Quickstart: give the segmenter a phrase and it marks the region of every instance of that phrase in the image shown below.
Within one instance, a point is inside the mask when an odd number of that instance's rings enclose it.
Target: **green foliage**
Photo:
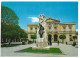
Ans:
[[[71,41],[73,41],[71,37],[70,40]]]
[[[77,36],[73,36],[74,42],[75,40],[76,38],[77,40]]]
[[[2,23],[1,26],[1,38],[6,39],[6,38],[10,40],[11,43],[11,40],[23,38],[27,38],[27,34],[20,28],[21,27],[15,24],[13,24],[7,23],[9,24]]]
[[[37,37],[36,33],[35,35],[31,35],[31,37],[32,39],[36,39]]]
[[[77,39],[77,36],[73,36],[73,39]]]
[[[24,49],[17,51],[20,52],[28,52],[41,53],[62,53],[60,49],[58,48],[51,48],[48,50],[44,50],[36,49],[32,49],[32,47]]]
[[[67,37],[64,35],[65,34],[59,36],[60,39],[65,39]]]
[[[1,22],[4,23],[11,23],[18,24],[18,21],[19,19],[16,14],[13,10],[7,7],[3,6],[1,6]]]
[[[28,39],[27,40],[28,37],[27,33],[23,32],[22,35],[24,36],[21,36],[25,39],[22,40],[27,41]]]
[[[31,36],[31,40],[32,38],[34,43],[34,39],[36,39],[37,37],[37,35],[36,34],[32,35]]]
[[[58,37],[61,39],[62,39],[62,43],[64,43],[64,39],[66,39],[66,36],[63,34]]]

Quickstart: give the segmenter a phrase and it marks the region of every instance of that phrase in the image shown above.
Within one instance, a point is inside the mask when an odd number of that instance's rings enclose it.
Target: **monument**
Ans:
[[[33,47],[33,49],[45,49],[49,50],[47,38],[47,31],[46,26],[47,28],[46,23],[46,17],[44,15],[40,15],[39,18],[39,25],[38,23],[39,29],[37,31],[37,35],[36,46]]]

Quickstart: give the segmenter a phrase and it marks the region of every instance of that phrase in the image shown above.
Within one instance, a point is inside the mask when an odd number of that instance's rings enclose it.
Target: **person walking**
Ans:
[[[66,44],[67,46],[67,41]]]
[[[59,45],[59,39],[57,43],[58,43],[58,47]]]

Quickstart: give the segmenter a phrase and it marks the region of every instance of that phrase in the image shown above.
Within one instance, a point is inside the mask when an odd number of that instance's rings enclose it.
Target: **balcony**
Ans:
[[[76,33],[76,31],[47,31],[47,33]]]
[[[59,31],[59,33],[76,33],[76,31]]]

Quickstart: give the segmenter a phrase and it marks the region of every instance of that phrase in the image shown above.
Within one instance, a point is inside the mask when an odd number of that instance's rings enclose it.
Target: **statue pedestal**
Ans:
[[[37,38],[36,46],[33,46],[32,49],[36,49],[43,50],[49,50],[50,46],[49,48],[47,41],[43,38],[39,38],[38,40]]]
[[[36,46],[39,47],[47,47],[48,45],[47,40],[46,42],[44,38],[39,38],[38,40],[37,38]]]
[[[51,48],[49,47],[39,47],[36,46],[32,47],[32,50],[37,50],[35,49],[40,50],[49,50]]]

